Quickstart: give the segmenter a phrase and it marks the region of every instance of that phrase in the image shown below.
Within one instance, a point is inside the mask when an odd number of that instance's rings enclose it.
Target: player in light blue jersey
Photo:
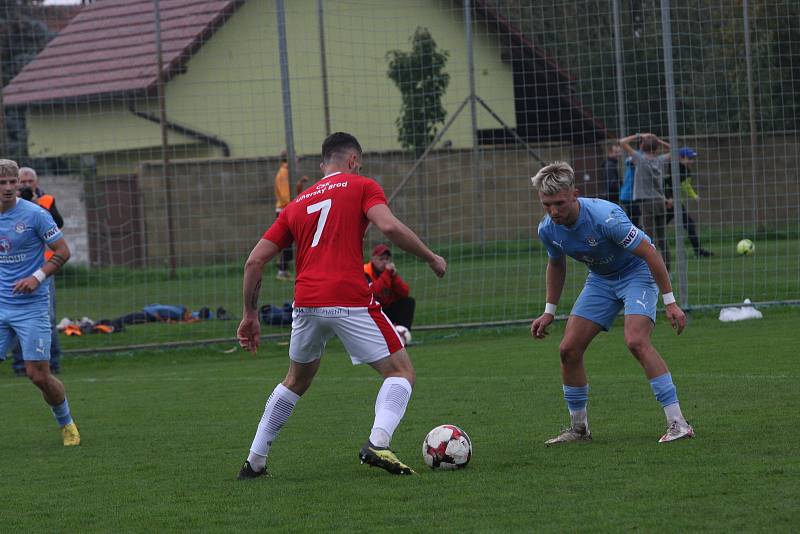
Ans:
[[[51,374],[49,365],[51,334],[49,315],[49,278],[69,259],[70,252],[67,244],[50,214],[37,205],[17,197],[19,166],[13,161],[0,158],[0,357],[4,357],[15,334],[19,338],[27,376],[41,391],[45,400],[50,406],[62,433],[63,444],[67,446],[80,445],[80,435],[71,415],[63,384]],[[44,263],[45,246],[53,251],[52,257]]]
[[[548,334],[547,327],[553,322],[566,278],[566,255],[587,265],[589,272],[585,285],[571,311],[560,347],[561,366],[564,396],[571,416],[571,425],[557,436],[547,441],[547,445],[591,440],[587,414],[588,382],[583,361],[585,351],[592,340],[600,331],[609,329],[620,310],[624,308],[624,333],[627,347],[643,368],[657,399],[663,407],[667,420],[667,431],[658,441],[667,442],[693,437],[694,432],[681,413],[675,388],[666,363],[650,342],[656,316],[656,304],[660,288],[668,319],[678,334],[685,328],[686,320],[673,295],[669,275],[663,260],[647,235],[633,225],[620,207],[604,200],[579,198],[574,182],[574,170],[566,163],[556,162],[541,169],[531,181],[547,214],[539,225],[538,233],[547,250],[546,290],[547,298],[544,313],[532,322],[531,331],[534,338],[542,339]]]

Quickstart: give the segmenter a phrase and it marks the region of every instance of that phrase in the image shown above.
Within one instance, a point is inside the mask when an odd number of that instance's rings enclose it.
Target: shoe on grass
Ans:
[[[76,446],[80,445],[81,441],[80,435],[77,427],[73,421],[61,427],[61,431],[63,440],[63,446]]]
[[[374,467],[378,467],[396,475],[411,475],[416,474],[414,470],[400,461],[397,457],[394,452],[387,447],[378,447],[367,441],[361,449],[359,455],[362,464],[366,464]]]
[[[592,440],[592,436],[590,431],[587,426],[578,427],[576,426],[570,426],[572,427],[562,429],[561,433],[555,437],[550,439],[545,442],[547,446],[567,443],[576,442],[588,442]]]
[[[673,421],[669,426],[666,433],[659,439],[659,443],[664,443],[684,439],[693,438],[695,434],[691,425],[687,422]]]
[[[271,476],[267,470],[265,466],[261,471],[254,471],[249,461],[245,461],[238,474],[236,479],[240,480],[255,479],[263,476],[267,477]]]

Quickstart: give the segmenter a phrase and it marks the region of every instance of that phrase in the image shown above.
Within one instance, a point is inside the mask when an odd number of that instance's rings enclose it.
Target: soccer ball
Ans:
[[[395,326],[396,331],[403,341],[403,345],[406,346],[411,342],[411,334],[407,327],[400,325]]]
[[[737,245],[736,250],[739,255],[752,255],[755,250],[755,246],[753,242],[749,239],[741,239]]]
[[[451,470],[465,467],[471,459],[472,451],[471,440],[465,432],[455,425],[446,424],[438,426],[429,432],[422,443],[422,452],[425,463],[432,469],[438,469]]]

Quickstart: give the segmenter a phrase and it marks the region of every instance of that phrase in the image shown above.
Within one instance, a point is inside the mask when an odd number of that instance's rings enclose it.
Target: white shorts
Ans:
[[[300,363],[308,363],[321,358],[328,340],[335,335],[340,339],[351,358],[352,364],[370,363],[386,357],[403,348],[403,343],[391,322],[378,305],[366,307],[317,307],[313,308],[297,307],[293,309],[292,331],[289,349],[290,360]]]

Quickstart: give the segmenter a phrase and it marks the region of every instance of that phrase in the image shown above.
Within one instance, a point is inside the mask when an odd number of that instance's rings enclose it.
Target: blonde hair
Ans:
[[[15,161],[7,159],[0,159],[0,176],[5,177],[18,177],[19,169],[18,165]]]
[[[554,195],[563,190],[569,190],[574,188],[574,171],[570,165],[566,162],[556,161],[542,168],[535,176],[531,178],[532,184],[535,189],[546,195]]]

